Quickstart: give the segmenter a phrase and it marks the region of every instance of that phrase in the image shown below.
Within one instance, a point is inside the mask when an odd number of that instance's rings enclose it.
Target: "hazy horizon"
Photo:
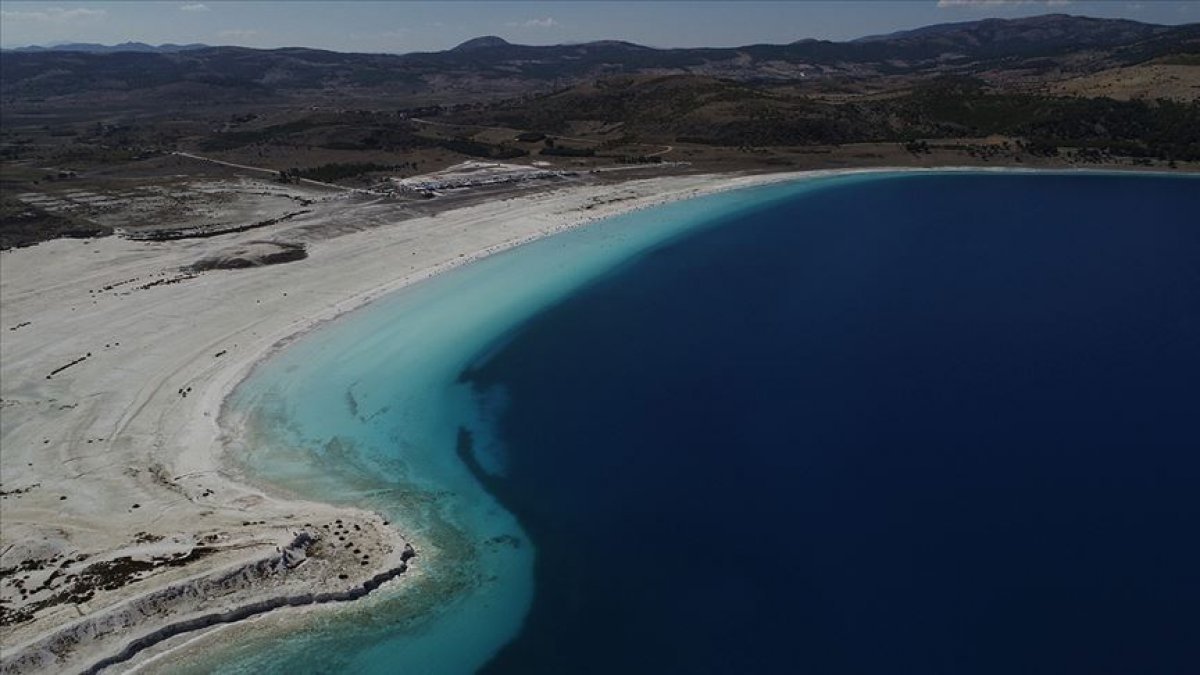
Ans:
[[[445,50],[477,36],[495,35],[517,44],[540,45],[578,43],[599,40],[623,40],[654,47],[732,47],[760,43],[782,44],[809,38],[840,41],[938,24],[993,18],[1016,18],[1058,13],[1172,25],[1200,21],[1200,4],[1186,1],[1110,2],[1095,0],[904,0],[892,2],[829,1],[811,2],[282,2],[147,2],[101,1],[68,3],[0,0],[0,47],[51,46],[68,43],[203,44],[260,48],[305,47],[345,52],[401,53]]]

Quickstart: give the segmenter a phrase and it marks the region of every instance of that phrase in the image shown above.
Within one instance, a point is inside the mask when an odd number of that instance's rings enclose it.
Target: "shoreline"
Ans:
[[[63,543],[56,550],[127,550],[121,535],[193,530],[196,518],[215,518],[215,529],[249,528],[238,535],[248,549],[266,550],[292,522],[331,516],[368,521],[372,515],[295,498],[268,484],[257,485],[232,466],[227,450],[232,430],[220,425],[229,395],[257,367],[304,334],[395,291],[497,253],[606,218],[733,189],[859,173],[1013,171],[1035,173],[1146,173],[1103,170],[946,167],[942,168],[853,169],[761,174],[711,174],[640,179],[616,184],[569,185],[450,210],[313,242],[311,260],[249,271],[209,272],[191,281],[124,296],[96,294],[92,288],[137,270],[161,274],[214,248],[253,237],[276,236],[334,215],[328,211],[247,235],[233,235],[217,244],[201,242],[177,246],[115,240],[55,241],[5,253],[6,342],[17,340],[18,359],[5,358],[3,440],[19,446],[13,464],[25,462],[35,471],[18,470],[16,483],[6,474],[5,491],[37,483],[16,513],[18,538],[58,532]],[[110,491],[126,488],[138,497],[124,532],[93,532],[78,539],[59,520],[81,529],[116,511]],[[43,373],[103,339],[110,369],[76,367],[41,381]],[[68,440],[53,439],[56,452],[74,467],[64,474],[33,464],[62,417],[73,417]],[[103,607],[88,607],[87,617],[161,589],[179,579],[153,576],[119,590]],[[431,246],[408,272],[396,275],[393,255],[407,251],[414,237]],[[154,340],[155,328],[171,318],[193,321],[195,331],[177,330],[171,350]],[[40,632],[15,641],[15,651],[72,622],[49,616],[34,621]],[[123,359],[114,352],[117,332],[133,333],[136,351]],[[77,653],[79,661],[101,662],[110,643]],[[116,332],[107,322],[116,307],[133,314]],[[409,539],[399,523],[390,527],[392,549]],[[62,519],[48,490],[53,486],[71,513]],[[57,271],[83,267],[82,279],[62,280]],[[100,489],[77,482],[95,472],[102,474]],[[187,649],[190,639],[154,655],[155,659]],[[139,471],[140,461],[149,466],[168,464],[166,472]],[[256,525],[240,519],[265,512],[270,515]],[[351,275],[331,282],[328,276],[349,266]],[[162,514],[148,525],[141,508]],[[50,293],[40,291],[45,274],[53,282]],[[352,212],[360,206],[338,204],[329,209]],[[52,329],[34,344],[32,339],[48,323]],[[196,572],[213,574],[225,568],[211,565]],[[68,311],[63,306],[64,295],[77,299]],[[96,467],[121,465],[116,475]],[[71,509],[79,501],[85,502],[84,514]],[[265,298],[278,309],[258,308]],[[120,307],[144,300],[151,306]],[[18,500],[5,497],[6,512]],[[5,629],[6,652],[13,632]]]
[[[59,240],[4,252],[5,357],[3,367],[5,474],[5,569],[75,557],[133,559],[150,555],[137,540],[143,537],[182,539],[170,554],[197,549],[196,540],[209,535],[231,536],[230,552],[186,567],[188,578],[245,563],[244,550],[270,551],[281,544],[296,521],[352,517],[364,526],[375,515],[306,501],[250,482],[224,457],[229,431],[217,424],[226,397],[256,366],[302,334],[390,292],[499,251],[629,209],[629,202],[596,206],[593,202],[627,190],[640,208],[661,202],[664,185],[675,199],[692,196],[699,188],[742,178],[697,176],[607,185],[558,186],[548,191],[488,202],[313,242],[311,259],[268,268],[211,272],[177,283],[123,293],[108,290],[129,278],[174,279],[174,272],[214,248],[252,237],[277,236],[334,215],[328,211],[251,234],[233,235],[221,242],[147,243],[119,239]],[[102,616],[125,602],[182,581],[179,574],[152,572],[100,592],[93,601],[62,603],[32,621],[4,626],[5,669],[25,648],[87,616]],[[416,265],[400,274],[376,252],[380,238],[406,253],[414,234],[431,240]],[[374,259],[374,267],[331,291],[324,278],[364,259]],[[95,661],[113,651],[110,645],[94,645],[62,663]],[[443,233],[447,227],[463,230],[507,218],[515,222],[484,233]],[[355,213],[361,206],[336,202],[331,210]],[[407,541],[393,526],[391,549]],[[79,365],[58,372],[55,368],[86,355]],[[82,573],[82,561],[62,574]],[[262,302],[282,307],[259,312]]]

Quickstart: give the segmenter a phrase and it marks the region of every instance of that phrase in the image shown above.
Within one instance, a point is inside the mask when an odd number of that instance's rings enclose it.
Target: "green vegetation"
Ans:
[[[201,148],[206,151],[215,151],[228,150],[254,144],[280,140],[280,139],[312,128],[320,125],[320,121],[314,118],[307,118],[286,123],[268,126],[260,129],[221,133],[208,138],[201,144]]]
[[[492,159],[509,159],[526,156],[530,153],[526,150],[503,145],[495,146],[467,139],[441,139],[436,141],[437,145],[450,151],[469,156]]]
[[[1027,94],[988,94],[977,88],[973,90],[932,88],[883,105],[883,111],[904,121],[906,131],[924,137],[975,137],[996,134],[1028,138],[1034,147],[1057,147],[1095,148],[1116,155],[1193,160],[1200,159],[1200,102],[1183,103],[1165,99],[1120,101],[1106,98],[1053,97]]]
[[[872,142],[899,142],[915,155],[929,152],[921,140],[972,138],[1000,135],[1027,139],[1030,154],[1051,156],[1058,147],[1090,149],[1113,155],[1170,160],[1200,160],[1200,103],[1166,100],[1120,100],[996,92],[981,81],[962,77],[932,80],[898,97],[831,102],[785,91],[736,85],[707,78],[678,77],[647,80],[617,78],[532,100],[498,106],[489,111],[468,113],[461,117],[478,123],[533,124],[555,131],[566,130],[576,119],[620,123],[626,133],[660,141],[743,148],[825,145]],[[574,152],[546,148],[542,153],[575,156]]]
[[[594,148],[577,148],[557,146],[549,146],[542,148],[539,152],[540,155],[549,156],[574,157],[591,157],[596,154]]]
[[[330,183],[375,172],[395,171],[410,168],[415,168],[415,163],[408,162],[388,165],[369,162],[356,162],[352,163],[329,163],[314,167],[306,168],[293,168],[289,170],[280,172],[280,179],[286,181],[296,178],[307,179]]]

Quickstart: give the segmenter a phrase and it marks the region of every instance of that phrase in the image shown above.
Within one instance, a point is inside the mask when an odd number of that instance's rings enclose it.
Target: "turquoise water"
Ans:
[[[1180,535],[1196,526],[1194,432],[1187,416],[1198,365],[1196,181],[1142,176],[978,173],[859,174],[727,193],[635,213],[526,245],[400,291],[306,335],[260,366],[231,398],[225,422],[244,431],[231,453],[251,476],[310,498],[377,510],[418,535],[421,571],[395,598],[326,616],[306,630],[233,644],[196,669],[223,672],[848,672],[1066,672],[1153,663],[1164,673],[1187,661],[1189,614],[1174,614],[1172,597],[1191,603],[1198,548]]]
[[[194,667],[197,672],[326,672],[330,671],[452,673],[473,672],[517,634],[532,601],[534,548],[518,522],[488,494],[455,453],[457,431],[465,421],[486,427],[478,412],[502,410],[503,401],[482,401],[457,379],[465,366],[482,353],[498,348],[520,323],[598,275],[628,263],[654,244],[825,185],[869,180],[858,175],[743,190],[675,203],[602,221],[502,253],[404,289],[307,334],[258,367],[237,389],[227,405],[225,424],[243,431],[229,454],[250,476],[308,498],[382,512],[403,530],[419,531],[420,566],[437,556],[420,580],[392,600],[366,610],[349,609],[305,631],[230,645]],[[489,470],[503,473],[504,453],[483,443],[479,449]]]

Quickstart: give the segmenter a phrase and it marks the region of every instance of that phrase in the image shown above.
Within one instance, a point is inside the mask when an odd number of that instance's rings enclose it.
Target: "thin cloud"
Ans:
[[[250,29],[227,29],[219,32],[218,37],[230,39],[248,39],[253,38],[259,35],[259,31]]]
[[[989,7],[1040,4],[1048,6],[1061,6],[1070,4],[1072,0],[938,0],[937,7],[942,8],[984,8]]]
[[[104,16],[107,11],[102,9],[49,7],[41,10],[30,11],[18,10],[0,10],[0,18],[9,20],[63,23],[79,19],[96,18]]]
[[[406,38],[413,32],[409,29],[405,28],[398,28],[396,29],[374,33],[351,33],[347,36],[355,41],[370,40],[390,40]]]
[[[550,17],[544,18],[533,18],[522,22],[512,21],[505,24],[508,27],[531,28],[554,28],[560,25],[556,20]]]
[[[186,4],[179,7],[180,11],[191,12],[207,12],[211,10],[206,4],[200,3],[194,3],[192,4]]]

